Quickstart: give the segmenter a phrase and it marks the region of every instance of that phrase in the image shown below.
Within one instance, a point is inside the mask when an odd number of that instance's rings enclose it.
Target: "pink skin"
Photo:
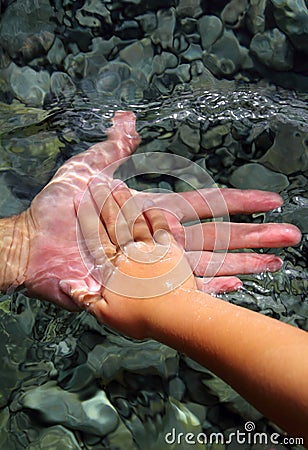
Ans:
[[[131,154],[139,144],[140,139],[135,130],[135,117],[133,113],[127,112],[118,112],[113,119],[113,126],[107,130],[108,137],[107,141],[95,145],[88,150],[69,159],[57,172],[50,182],[34,199],[29,209],[30,227],[30,255],[25,285],[29,295],[46,299],[54,302],[67,309],[76,310],[76,305],[59,287],[59,281],[64,278],[73,278],[78,279],[92,290],[99,290],[100,286],[89,274],[81,259],[76,236],[76,215],[74,205],[74,198],[84,193],[90,180],[107,166],[112,163]]]
[[[80,285],[92,292],[100,292],[101,286],[93,278],[81,259],[76,236],[76,213],[73,200],[83,195],[90,181],[103,170],[107,182],[112,179],[116,164],[106,170],[108,166],[133,153],[141,140],[135,129],[135,115],[131,112],[117,112],[112,120],[113,126],[107,130],[108,139],[93,146],[88,150],[69,159],[57,172],[51,181],[34,199],[27,213],[29,219],[30,253],[26,274],[25,286],[29,295],[49,300],[71,310],[77,310],[75,303],[59,288],[59,281],[65,279],[80,280]],[[180,194],[139,194],[144,199],[145,195],[154,199],[157,206],[162,206],[170,212],[166,215],[171,229],[177,240],[189,250],[187,255],[190,261],[194,261],[194,251],[206,250],[202,255],[200,262],[195,269],[195,273],[203,276],[207,263],[207,259],[213,248],[211,244],[215,231],[210,223],[202,225],[203,245],[199,244],[193,227],[185,227],[186,234],[179,220],[184,222],[190,220],[190,211],[182,208],[177,199],[182,197],[189,203],[201,218],[212,217],[212,213],[205,205],[201,204],[196,191]],[[231,239],[227,248],[242,248],[279,247],[296,244],[300,238],[300,231],[292,225],[274,224],[261,225],[243,224],[233,224],[231,228]],[[242,273],[280,269],[282,262],[277,256],[261,255],[250,255],[244,262],[240,252],[224,259],[217,275],[228,275],[214,278],[206,284],[204,289],[208,292],[216,292],[232,290],[240,287],[242,283],[235,275]],[[221,189],[220,194],[224,197],[229,214],[259,212],[276,208],[282,204],[281,196],[273,193],[251,190]],[[215,201],[215,189],[202,191],[205,195]]]

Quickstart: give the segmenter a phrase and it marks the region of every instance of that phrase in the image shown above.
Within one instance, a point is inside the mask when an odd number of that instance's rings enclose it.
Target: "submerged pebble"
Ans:
[[[276,192],[280,192],[284,190],[289,184],[288,178],[284,175],[279,173],[276,173],[266,168],[260,164],[254,163],[249,163],[251,164],[246,164],[234,170],[230,178],[230,183],[235,187],[241,189],[256,189],[267,190]]]
[[[64,391],[58,387],[54,382],[50,382],[31,390],[27,391],[20,401],[23,407],[39,412],[42,420],[48,424],[56,424],[60,423],[69,428],[100,436],[107,434],[115,430],[118,423],[118,416],[115,410],[109,402],[104,391],[97,392],[93,397],[82,401],[77,394]]]
[[[6,216],[25,208],[32,197],[65,159],[102,139],[114,109],[127,108],[136,111],[142,142],[138,150],[138,163],[119,171],[127,179],[133,170],[142,173],[128,182],[137,189],[184,190],[203,186],[204,180],[190,162],[196,162],[220,186],[282,190],[286,201],[282,208],[256,217],[254,221],[290,221],[307,232],[305,193],[307,182],[303,171],[307,169],[307,112],[303,95],[278,89],[268,83],[273,81],[283,86],[306,89],[307,6],[304,1],[244,0],[205,2],[198,0],[158,0],[154,2],[137,0],[99,1],[19,0],[1,3],[0,34],[0,169],[1,213]],[[135,342],[99,325],[94,318],[84,313],[73,315],[54,306],[16,293],[13,297],[1,296],[0,310],[1,360],[5,370],[1,371],[0,448],[56,449],[103,448],[134,450],[148,448],[168,448],[163,436],[174,427],[178,433],[218,431],[227,434],[246,420],[252,420],[270,435],[272,426],[236,393],[203,367],[171,349],[153,341]],[[303,328],[308,327],[307,292],[303,242],[297,247],[274,251],[285,259],[285,268],[277,273],[243,277],[247,290],[224,295],[225,299]],[[188,165],[176,165],[165,156],[170,153],[188,158]],[[145,153],[157,151],[155,163]],[[159,174],[148,173],[157,166]]]

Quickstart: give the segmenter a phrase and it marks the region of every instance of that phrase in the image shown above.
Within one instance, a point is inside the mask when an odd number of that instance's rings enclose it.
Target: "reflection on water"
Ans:
[[[177,432],[231,430],[242,426],[245,420],[255,420],[259,430],[270,432],[272,426],[231,389],[199,365],[156,342],[135,342],[99,326],[93,318],[83,313],[76,315],[65,312],[52,305],[27,298],[21,293],[15,293],[12,297],[2,296],[0,306],[0,325],[2,370],[0,376],[0,449],[80,448],[99,449],[172,448],[164,442],[164,434],[176,425]],[[1,132],[0,163],[1,216],[6,216],[21,211],[47,182],[58,167],[68,158],[104,138],[104,134],[115,109],[133,109],[137,116],[137,127],[143,139],[137,152],[170,152],[186,157],[207,170],[219,186],[261,188],[282,193],[286,203],[278,210],[248,218],[237,217],[232,220],[263,222],[292,222],[307,233],[307,123],[308,113],[304,97],[287,91],[268,88],[250,91],[246,86],[230,90],[227,85],[219,92],[195,92],[180,90],[169,97],[142,104],[107,104],[98,98],[89,102],[82,96],[77,95],[69,101],[55,103],[45,110],[24,107],[19,104],[0,105]],[[306,262],[307,242],[304,238],[296,248],[259,250],[280,255],[285,261],[283,269],[277,273],[243,277],[246,286],[241,292],[223,296],[228,300],[308,330],[307,281]],[[186,185],[168,177],[149,175],[130,180],[132,186],[139,189],[156,188],[179,190],[203,186],[196,173],[186,173]]]

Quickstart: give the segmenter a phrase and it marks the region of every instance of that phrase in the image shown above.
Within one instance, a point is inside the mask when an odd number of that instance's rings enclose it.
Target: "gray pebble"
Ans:
[[[299,50],[308,53],[308,15],[307,2],[304,0],[271,0],[271,2],[274,7],[274,15],[278,28],[288,36],[295,47]]]
[[[183,17],[196,17],[200,16],[201,13],[202,15],[202,9],[200,3],[202,2],[199,0],[179,0],[179,4],[176,8],[176,12],[178,16]]]
[[[287,175],[300,171],[305,172],[308,168],[308,154],[307,131],[306,125],[300,128],[298,125],[287,122],[283,126],[279,126],[276,132],[274,143],[259,161],[261,163],[269,168]]]
[[[235,169],[230,178],[230,182],[235,188],[244,189],[254,189],[267,190],[276,192],[280,192],[286,188],[289,184],[288,178],[285,175],[271,171],[260,164],[254,163],[250,163]]]
[[[266,31],[263,33],[257,33],[250,42],[250,50],[259,60],[262,64],[275,70],[281,71],[290,70],[293,66],[293,50],[287,39],[286,35],[276,28]]]
[[[8,53],[13,58],[22,53],[25,60],[29,61],[35,57],[47,52],[52,45],[55,37],[54,32],[56,27],[56,23],[50,19],[55,16],[49,0],[27,0],[26,2],[22,0],[16,0],[8,5],[1,18],[0,27],[0,33],[1,45]]]
[[[62,95],[68,94],[72,94],[76,92],[76,87],[73,81],[69,75],[63,72],[53,72],[51,76],[51,92],[57,96],[58,97]]]
[[[168,49],[172,48],[173,44],[173,38],[176,22],[176,16],[174,8],[163,10],[159,10],[157,14],[158,25],[157,29],[153,32],[151,37],[154,44],[160,44],[163,49]]]
[[[107,398],[103,391],[99,391],[92,397],[82,401],[77,394],[65,391],[51,381],[46,383],[31,390],[26,391],[20,401],[23,407],[38,411],[43,421],[49,424],[60,424],[69,428],[100,436],[111,432],[116,429],[118,422],[118,414]]]
[[[220,19],[216,16],[202,16],[198,22],[198,27],[201,39],[202,47],[205,50],[209,49],[218,39],[222,35],[223,31],[223,25]]]
[[[50,76],[48,72],[43,70],[39,72],[37,72],[29,67],[19,67],[12,63],[11,62],[12,69],[10,79],[10,83],[13,91],[16,97],[23,102],[29,105],[36,106],[41,106],[43,105],[46,94],[49,93],[50,87]]]
[[[227,27],[234,28],[238,28],[241,24],[245,16],[248,9],[249,4],[249,0],[230,0],[226,5],[223,10],[221,14],[221,20],[225,23]]]

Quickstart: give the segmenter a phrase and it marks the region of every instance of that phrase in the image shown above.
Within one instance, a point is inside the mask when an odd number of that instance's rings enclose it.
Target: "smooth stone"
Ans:
[[[129,45],[122,50],[121,50],[119,54],[120,58],[132,68],[142,66],[150,62],[153,58],[153,49],[151,41],[148,37],[139,41],[135,42]]]
[[[149,418],[146,414],[144,418],[134,413],[130,419],[126,421],[127,426],[132,431],[136,445],[138,449],[159,449],[163,450],[181,448],[185,449],[189,448],[185,444],[185,436],[192,432],[192,436],[197,436],[202,431],[200,422],[196,416],[187,408],[185,404],[180,402],[175,399],[170,398],[166,403],[164,414],[157,414]],[[166,435],[174,429],[178,437],[176,446],[172,445],[172,434],[169,438],[169,444],[166,440]],[[199,443],[197,441],[191,447],[195,450],[204,450],[204,444]]]
[[[118,336],[110,336],[108,342],[96,345],[88,354],[87,364],[91,369],[95,375],[100,377],[105,382],[122,377],[125,371],[130,371],[142,373],[145,368],[151,367],[151,373],[164,377],[175,376],[178,366],[178,355],[176,351],[154,341],[148,341],[141,343],[136,343]]]
[[[142,44],[138,41],[137,41],[121,50],[119,54],[121,59],[126,63],[131,66],[139,65],[143,63],[144,54]]]
[[[50,87],[50,76],[48,72],[43,70],[38,72],[28,67],[19,67],[12,63],[11,62],[12,70],[10,78],[10,83],[13,91],[16,97],[23,102],[29,105],[36,106],[41,106],[43,105],[46,94],[49,93]]]
[[[206,406],[196,403],[188,401],[185,405],[193,415],[197,418],[200,423],[204,423],[203,422],[206,418],[208,408]]]
[[[79,444],[73,433],[60,425],[49,427],[45,430],[42,431],[38,438],[31,442],[28,447],[28,450],[49,450],[53,449],[78,450],[82,450],[82,448]]]
[[[8,450],[13,450],[12,439],[11,435],[10,434],[10,412],[8,407],[4,408],[1,408],[0,415],[0,448]]]
[[[21,54],[26,61],[29,61],[35,57],[47,53],[52,44],[55,37],[54,32],[57,24],[50,19],[54,16],[54,11],[50,4],[49,0],[27,0],[26,2],[22,0],[16,0],[8,5],[1,18],[0,31],[1,46],[5,49],[12,58],[14,58]]]
[[[49,51],[47,55],[47,58],[50,63],[56,65],[60,65],[63,61],[65,59],[66,53],[64,46],[61,40],[57,37],[56,37],[52,46]]]
[[[186,388],[185,384],[181,378],[179,377],[174,377],[176,378],[172,378],[169,382],[169,387],[168,392],[169,390],[169,395],[178,400],[181,401],[185,393]]]
[[[190,44],[188,48],[185,52],[181,54],[181,57],[185,59],[186,61],[191,62],[195,60],[202,60],[202,49],[200,45],[196,44]]]
[[[180,20],[180,26],[181,32],[182,32],[186,35],[191,36],[189,35],[194,35],[197,30],[197,23],[198,23],[197,19],[194,19],[190,17],[185,17]]]
[[[221,14],[221,18],[223,22],[227,27],[234,28],[238,28],[241,24],[248,10],[249,4],[249,0],[230,0],[224,8]]]
[[[102,17],[106,23],[110,24],[112,23],[111,19],[110,12],[103,3],[99,0],[86,0],[82,8],[78,9],[75,14],[76,14],[76,18],[80,25],[87,27],[100,27],[102,23],[97,17],[98,16]]]
[[[278,193],[284,190],[289,184],[288,178],[284,175],[279,173],[274,172],[268,169],[260,164],[254,163],[249,163],[235,169],[230,178],[230,184],[236,188],[243,189],[257,189],[278,192]]]
[[[94,38],[92,41],[92,50],[89,52],[80,52],[77,47],[75,54],[71,53],[67,55],[64,61],[64,68],[67,73],[74,79],[75,78],[79,80],[81,76],[84,79],[94,79],[102,68],[106,65],[106,60],[105,55],[108,51],[112,42],[116,42],[118,41],[106,41],[101,38]]]
[[[271,0],[271,3],[274,8],[274,17],[279,28],[283,32],[288,36],[295,47],[298,50],[308,53],[308,15],[307,2],[304,0]]]
[[[31,390],[26,391],[20,400],[22,407],[28,408],[39,412],[42,421],[49,424],[60,424],[69,428],[100,436],[107,434],[115,430],[118,424],[118,415],[114,407],[110,403],[106,395],[103,391],[98,391],[93,397],[86,400],[81,400],[77,394],[66,391],[58,387],[54,381],[49,381]]]
[[[143,36],[142,30],[140,28],[139,23],[135,20],[126,20],[123,22],[115,23],[114,30],[115,35],[119,37],[125,41],[130,40],[141,39]]]
[[[70,76],[66,73],[62,72],[53,72],[51,76],[51,92],[54,94],[58,97],[62,96],[63,95],[70,95],[75,93],[76,91],[76,87],[73,81]]]
[[[54,169],[59,150],[63,145],[60,141],[56,132],[41,131],[40,133],[34,134],[30,134],[26,137],[17,133],[4,142],[3,149],[6,153],[6,168],[11,169],[11,173],[8,173],[7,176],[11,175],[14,181],[12,185],[13,192],[19,192],[25,196],[26,192],[26,186],[20,187],[18,183],[16,185],[16,172],[22,180],[22,173],[25,178],[24,183],[29,183],[33,192],[34,188],[30,183],[44,185],[50,178],[51,171]]]
[[[15,130],[16,132],[21,128],[33,126],[45,120],[49,116],[48,111],[42,109],[36,108],[27,107],[22,103],[17,100],[13,100],[11,104],[0,103],[0,134],[10,133],[11,136]]]
[[[123,83],[122,84],[119,93],[119,97],[121,101],[123,101],[127,103],[134,102],[140,102],[143,98],[144,94],[144,90],[141,85],[140,86],[137,80],[133,78]],[[143,84],[145,83],[140,83]]]
[[[156,14],[150,11],[148,11],[147,14],[140,15],[135,17],[136,19],[140,24],[142,28],[145,33],[150,33],[154,31],[156,29],[157,25],[157,19]]]
[[[185,192],[198,189],[203,189],[204,185],[203,181],[198,178],[197,176],[188,174],[183,174],[179,180],[178,178],[175,182],[175,192]]]
[[[173,45],[175,50],[179,53],[181,53],[187,50],[189,46],[189,43],[185,36],[183,34],[179,34],[181,35],[175,37]]]
[[[224,142],[225,137],[227,136],[230,131],[231,124],[227,123],[223,125],[218,125],[209,129],[203,133],[201,135],[201,147],[205,149],[205,150],[209,150],[216,147],[221,146]]]
[[[292,69],[293,65],[293,51],[285,34],[276,28],[266,31],[263,33],[257,33],[250,42],[250,52],[257,57],[260,62],[266,66],[278,71],[286,71]]]
[[[123,447],[123,443],[125,443],[125,450],[138,450],[136,446],[134,441],[132,432],[120,421],[118,428],[113,432],[108,434],[104,441],[104,448],[115,449],[119,450]]]
[[[250,3],[247,15],[246,16],[246,22],[248,30],[253,34],[260,33],[264,32],[266,19],[265,16],[265,12],[267,4],[267,0],[254,0],[250,2]]]
[[[164,51],[159,55],[155,55],[153,59],[152,66],[152,74],[156,74],[159,75],[164,73],[167,68],[176,68],[178,64],[178,59],[173,53]]]
[[[216,80],[212,73],[205,67],[202,61],[197,60],[192,62],[190,71],[192,78],[190,83],[193,89],[197,89],[208,90],[210,91],[216,87]]]
[[[233,75],[243,67],[248,68],[252,63],[249,58],[248,51],[245,47],[241,46],[238,41],[232,30],[229,31],[225,30],[223,34],[211,47],[209,51],[203,51],[203,63],[215,76],[229,76]]]
[[[152,41],[155,45],[160,44],[163,49],[171,49],[173,46],[173,42],[176,20],[175,8],[172,8],[164,10],[158,10],[157,15],[158,25],[156,30],[152,33],[151,37]]]
[[[179,0],[178,6],[176,8],[176,12],[178,17],[193,17],[191,18],[199,17],[202,13],[201,1],[199,0]]]
[[[175,69],[173,69],[167,70],[167,73],[172,74],[176,74],[178,77],[180,81],[180,82],[185,83],[189,82],[191,79],[190,68],[190,64],[181,64]]]
[[[259,159],[259,162],[269,168],[287,175],[300,171],[305,172],[308,168],[308,153],[307,130],[306,126],[299,127],[298,125],[287,122],[282,125],[281,123],[273,124],[274,130],[276,127],[276,133],[273,145],[269,149],[263,157]]]
[[[20,199],[14,195],[7,185],[5,181],[5,174],[1,173],[0,176],[0,217],[8,217],[20,213],[28,206],[28,202]],[[4,169],[1,166],[0,171]],[[1,150],[0,153],[1,156]]]
[[[99,72],[95,82],[96,84],[96,89],[100,92],[109,95],[113,94],[116,90],[120,88],[123,82],[127,81],[131,76],[131,70],[129,66],[125,63],[119,62],[112,62],[102,68]]]
[[[216,16],[202,16],[198,21],[198,27],[201,38],[202,47],[205,51],[212,46],[218,39],[222,35],[223,31],[223,25],[221,20]]]
[[[20,364],[25,361],[33,344],[33,340],[29,336],[31,333],[34,319],[34,315],[31,310],[26,311],[18,315],[12,311],[12,299],[8,298],[9,305],[0,293],[1,302],[0,315],[0,337],[1,341],[0,354],[1,365],[2,369],[0,373],[0,383],[1,387],[0,396],[0,409],[10,404],[14,392],[16,392],[28,374],[20,370]]]
[[[196,125],[196,127],[192,127],[186,124],[184,124],[180,127],[179,132],[179,136],[182,142],[188,146],[189,147],[193,149],[193,151],[197,153],[200,147],[200,131]]]
[[[102,55],[106,58],[109,58],[110,55],[115,48],[122,43],[121,39],[117,36],[113,36],[109,39],[104,39],[100,37],[96,37],[92,39],[92,52],[98,56]],[[101,59],[101,65],[103,65],[103,61]]]

